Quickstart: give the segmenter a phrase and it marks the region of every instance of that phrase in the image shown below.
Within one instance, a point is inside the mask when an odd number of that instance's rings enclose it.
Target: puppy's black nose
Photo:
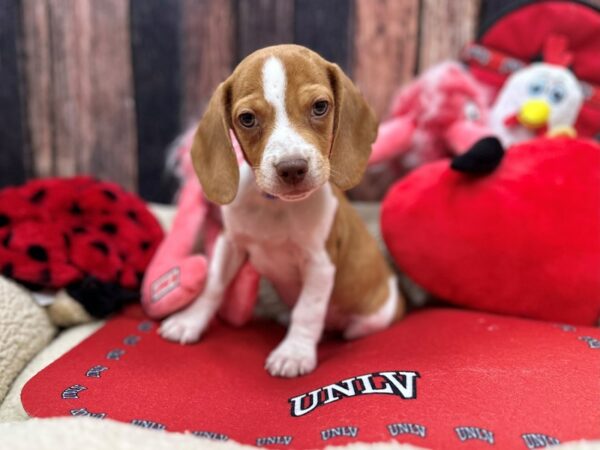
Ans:
[[[291,184],[292,185],[300,183],[305,177],[308,170],[308,164],[307,160],[303,159],[293,159],[295,160],[284,161],[280,162],[275,166],[277,174],[281,180],[287,184]]]

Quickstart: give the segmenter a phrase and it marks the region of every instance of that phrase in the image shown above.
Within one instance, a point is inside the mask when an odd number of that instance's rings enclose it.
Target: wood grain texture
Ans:
[[[175,189],[174,179],[165,168],[167,157],[166,153],[171,143],[181,131],[180,121],[181,95],[181,63],[180,50],[182,6],[180,0],[135,0],[130,3],[132,51],[133,61],[133,75],[135,86],[135,107],[136,111],[138,156],[136,161],[139,178],[138,188],[141,196],[146,199],[157,202],[167,202],[171,200]]]
[[[22,44],[24,56],[22,65],[25,90],[26,116],[26,143],[29,153],[33,158],[33,173],[37,176],[47,177],[54,174],[54,160],[52,126],[52,117],[50,100],[51,84],[51,57],[49,45],[50,35],[48,16],[48,5],[46,1],[32,0],[22,0]]]
[[[292,43],[294,39],[294,0],[237,0],[236,15],[237,22],[236,53],[236,63],[240,61],[247,55],[260,48],[271,45],[286,43]]]
[[[462,45],[474,35],[481,1],[500,7],[500,0],[83,0],[0,0],[0,119],[4,125],[0,131],[0,185],[29,176],[71,175],[86,172],[122,183],[129,189],[137,189],[147,200],[166,201],[172,197],[173,181],[164,170],[165,150],[181,130],[194,123],[215,88],[244,56],[267,45],[295,42],[309,47],[338,64],[353,78],[380,117],[385,118],[393,93],[420,71],[441,60],[456,57]],[[378,167],[354,194],[356,198],[377,199],[397,173]]]
[[[295,0],[294,27],[294,42],[312,49],[328,60],[337,63],[346,73],[351,74],[352,40],[352,34],[354,22],[352,0]]]
[[[446,59],[457,59],[464,45],[475,38],[477,30],[480,5],[480,0],[457,0],[453,1],[439,0],[422,0],[419,45],[419,61],[418,70],[421,72],[432,66]]]
[[[235,54],[235,29],[234,10],[235,6],[231,0],[182,0],[182,21],[181,25],[182,33],[181,49],[182,59],[182,98],[181,121],[185,126],[193,124],[198,118],[213,92],[220,82],[227,78],[233,69]]]
[[[25,167],[26,159],[23,144],[23,133],[21,107],[21,91],[20,87],[17,43],[19,31],[19,12],[18,3],[14,0],[0,0],[0,148],[0,187],[22,183],[25,179],[26,172]]]
[[[355,81],[379,116],[384,116],[387,111],[391,96],[399,86],[413,78],[416,68],[417,40],[419,0],[356,0],[355,9],[355,33],[354,66],[353,73]]]
[[[355,11],[354,79],[366,98],[380,118],[385,118],[393,95],[400,86],[412,80],[416,72],[419,7],[419,0],[356,0]],[[349,193],[350,198],[357,200],[373,200],[381,198],[391,183],[397,178],[397,174],[388,166],[368,169],[361,184]]]
[[[36,161],[36,175],[40,176],[90,173],[102,178],[115,181],[134,191],[137,185],[135,119],[132,82],[128,3],[121,0],[23,0],[24,34],[24,61],[28,112],[27,116],[32,153]]]

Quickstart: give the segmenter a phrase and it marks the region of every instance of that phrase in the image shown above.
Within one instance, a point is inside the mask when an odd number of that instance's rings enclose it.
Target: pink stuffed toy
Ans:
[[[177,212],[171,229],[157,250],[146,272],[142,286],[142,304],[146,313],[153,318],[163,318],[186,306],[196,299],[203,289],[207,274],[208,262],[216,239],[222,227],[218,216],[219,210],[206,200],[193,168],[190,153],[195,130],[189,130],[177,142],[174,152],[182,184],[179,194]],[[234,325],[242,325],[250,319],[257,299],[259,275],[247,262],[241,269],[227,291],[226,300],[220,312],[221,317]],[[239,163],[243,163],[243,156],[233,135],[232,139]],[[206,254],[194,253],[200,237]]]
[[[380,125],[378,137],[373,146],[370,163],[375,164],[388,160],[397,155],[402,155],[402,162],[405,169],[410,170],[427,162],[461,153],[467,150],[482,137],[493,135],[488,126],[488,101],[486,91],[462,66],[454,62],[444,62],[431,68],[402,90],[393,102],[391,110],[391,117]]]

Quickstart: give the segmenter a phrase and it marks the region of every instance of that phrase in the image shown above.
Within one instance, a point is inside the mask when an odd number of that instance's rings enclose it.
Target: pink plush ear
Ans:
[[[391,116],[397,117],[407,115],[411,117],[415,116],[421,108],[419,100],[423,89],[423,83],[422,79],[417,79],[401,89],[400,90],[392,101],[390,112]]]
[[[407,117],[395,117],[381,123],[378,130],[377,138],[372,147],[372,152],[369,161],[370,165],[380,163],[402,154],[406,152],[410,147],[415,126],[414,121]]]
[[[476,142],[485,137],[490,136],[494,136],[494,132],[486,125],[468,120],[462,120],[454,123],[447,129],[444,136],[450,150],[456,155],[464,153],[467,150]]]

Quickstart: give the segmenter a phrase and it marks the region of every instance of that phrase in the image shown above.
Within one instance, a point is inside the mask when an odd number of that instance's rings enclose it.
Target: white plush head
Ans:
[[[491,115],[491,126],[498,134],[505,146],[534,137],[537,130],[551,130],[563,127],[572,127],[575,123],[583,102],[583,92],[577,80],[571,71],[561,66],[545,63],[535,63],[514,73],[507,79],[492,108]]]

